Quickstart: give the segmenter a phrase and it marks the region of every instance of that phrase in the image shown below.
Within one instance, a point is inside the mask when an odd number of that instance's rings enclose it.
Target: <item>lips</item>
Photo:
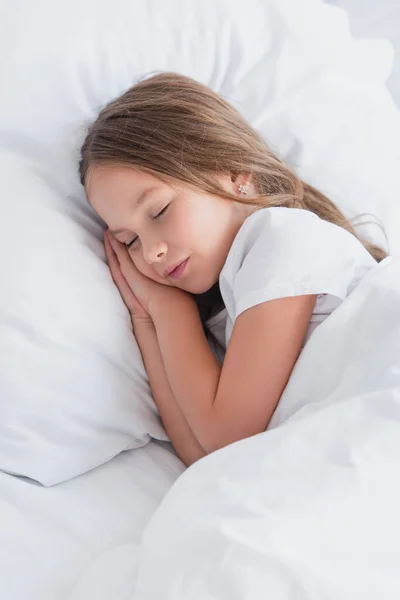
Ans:
[[[186,266],[188,259],[189,258],[185,259],[185,260],[175,264],[165,270],[164,275],[166,277],[176,278],[180,276],[183,272]]]

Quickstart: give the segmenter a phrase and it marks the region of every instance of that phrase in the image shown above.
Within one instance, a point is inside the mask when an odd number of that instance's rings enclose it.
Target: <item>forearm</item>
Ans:
[[[134,333],[140,349],[154,399],[169,438],[181,460],[188,466],[207,454],[196,438],[174,396],[166,374],[155,328],[151,323],[139,322],[134,325]]]
[[[215,439],[220,424],[213,408],[221,373],[221,366],[209,347],[201,322],[197,307],[190,297],[181,296],[170,302],[163,299],[155,305],[152,315],[157,334],[158,342],[169,383],[173,394],[189,425],[194,434],[205,449],[209,448],[209,439]]]

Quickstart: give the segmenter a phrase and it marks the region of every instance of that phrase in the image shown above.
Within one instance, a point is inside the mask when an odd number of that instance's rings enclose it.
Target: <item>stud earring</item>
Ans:
[[[244,194],[242,195],[247,195],[248,191],[248,186],[242,184],[238,186],[238,189],[239,193]]]

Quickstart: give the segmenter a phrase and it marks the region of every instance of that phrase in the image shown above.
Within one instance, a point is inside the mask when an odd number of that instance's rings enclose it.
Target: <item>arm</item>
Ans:
[[[130,313],[134,333],[140,349],[152,392],[165,428],[170,439],[179,457],[188,466],[206,454],[195,437],[174,398],[167,379],[160,352],[154,325],[148,313],[133,292],[121,269],[121,263],[128,274],[134,269],[126,249],[116,243],[106,231],[105,238],[105,251],[113,280],[119,291],[124,302]]]
[[[301,350],[315,303],[316,296],[310,295],[269,301],[248,309],[237,318],[222,369],[213,355],[208,345],[194,300],[188,296],[181,296],[169,302],[167,298],[160,298],[151,311],[166,372],[173,394],[197,439],[206,451],[210,452],[238,440],[264,431],[274,411]]]
[[[113,277],[130,312],[146,318],[150,315],[155,327],[161,356],[159,361],[165,367],[165,383],[169,382],[171,407],[176,400],[191,431],[206,453],[262,431],[266,428],[289,378],[302,346],[316,300],[315,294],[267,301],[247,309],[237,317],[222,369],[208,345],[201,323],[198,309],[192,295],[175,288],[159,284],[142,275],[133,264],[125,247],[111,237],[108,256]],[[269,255],[263,244],[272,237],[258,234],[256,239],[262,244],[253,243],[247,257],[247,267],[257,263],[260,256]],[[236,284],[243,288],[249,285],[243,270]],[[268,273],[258,269],[260,290]],[[176,447],[181,441],[182,431],[178,428],[174,430]],[[153,373],[151,353],[146,351],[148,369]],[[166,391],[160,385],[159,399]],[[164,405],[164,414],[168,413],[167,400]],[[160,380],[152,375],[154,383]],[[254,259],[249,262],[250,254]]]
[[[207,454],[197,441],[174,397],[167,379],[158,343],[156,332],[153,323],[146,321],[133,322],[135,336],[140,349],[154,399],[160,414],[161,419],[168,435],[178,455],[185,464],[189,466]]]

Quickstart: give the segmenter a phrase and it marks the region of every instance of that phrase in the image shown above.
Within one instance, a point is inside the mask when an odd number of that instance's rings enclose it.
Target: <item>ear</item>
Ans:
[[[255,192],[252,185],[252,178],[251,174],[233,174],[222,174],[218,176],[218,181],[229,193],[237,195],[243,195],[243,188],[249,194],[254,194]]]
[[[231,177],[232,189],[233,193],[245,195],[254,193],[254,190],[252,188],[252,174],[232,174]]]

